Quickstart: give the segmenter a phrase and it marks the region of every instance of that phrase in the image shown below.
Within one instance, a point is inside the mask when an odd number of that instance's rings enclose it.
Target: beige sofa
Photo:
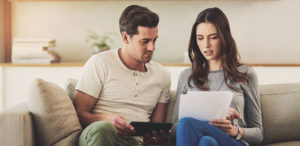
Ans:
[[[264,139],[261,145],[284,146],[300,146],[300,123],[299,125],[300,117],[300,83],[292,83],[294,84],[260,85],[260,93],[261,101],[264,132]],[[44,125],[40,121],[52,116],[51,114],[42,114],[35,111],[31,111],[31,109],[37,110],[32,107],[31,103],[26,102],[8,110],[0,113],[0,146],[13,146],[54,145],[60,145],[65,146],[70,145],[74,145],[82,128],[77,125],[71,127],[77,127],[76,130],[70,130],[64,134],[60,134],[62,137],[56,137],[50,134],[62,133],[61,131],[65,129],[64,125],[60,127],[50,127],[50,129],[40,130],[41,128],[48,127],[50,123],[55,123],[56,120],[63,119],[64,123],[69,117],[60,117],[59,119],[56,115],[54,119],[48,119],[43,121],[53,121]],[[50,87],[46,86],[48,82],[39,80],[39,83],[34,84],[45,84],[43,88],[48,88],[44,91],[38,90],[43,95],[33,95],[37,98],[47,98],[50,96],[57,96],[58,94],[47,95],[56,90],[62,90],[52,84],[55,88],[50,91],[48,91]],[[168,108],[167,121],[171,121],[172,111],[175,100],[175,91],[172,91],[172,96]],[[78,121],[77,117],[73,118],[73,123],[79,122]],[[54,111],[54,114],[63,112],[64,110]],[[71,100],[64,95],[63,97],[70,101],[64,101],[71,103]],[[31,91],[33,92],[37,92],[36,86]],[[44,143],[44,141],[48,141],[48,143]],[[39,85],[38,88],[42,88]],[[72,106],[71,110],[74,110]]]

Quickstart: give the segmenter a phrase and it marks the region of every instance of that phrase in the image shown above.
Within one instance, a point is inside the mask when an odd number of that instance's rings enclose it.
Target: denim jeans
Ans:
[[[208,122],[201,121],[193,118],[188,117],[186,118],[182,118],[179,122],[177,126],[176,135],[176,140],[177,146],[219,146],[217,145],[224,146],[244,146],[247,144],[245,144],[241,141],[235,139],[231,137],[223,131],[220,129],[212,125],[208,124]]]

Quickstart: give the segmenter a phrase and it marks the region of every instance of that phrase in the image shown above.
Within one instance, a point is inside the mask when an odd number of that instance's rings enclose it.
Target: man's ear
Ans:
[[[122,35],[122,39],[125,44],[129,44],[129,42],[130,36],[127,34],[128,33],[124,31],[120,34]]]

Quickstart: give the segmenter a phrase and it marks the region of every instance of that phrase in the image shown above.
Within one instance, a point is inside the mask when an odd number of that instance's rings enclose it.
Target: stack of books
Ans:
[[[55,46],[55,40],[49,39],[27,39],[15,38],[13,39],[12,50],[12,63],[20,63],[45,64],[49,64],[55,62],[59,62],[61,58],[58,53],[54,52]]]

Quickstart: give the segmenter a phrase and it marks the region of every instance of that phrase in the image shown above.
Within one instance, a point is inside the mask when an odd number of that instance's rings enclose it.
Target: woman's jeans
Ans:
[[[217,145],[224,146],[244,146],[247,144],[245,144],[241,141],[235,139],[226,134],[225,132],[218,128],[212,125],[208,124],[208,122],[201,121],[193,118],[187,117],[188,118],[183,118],[179,121],[176,132],[176,140],[177,146],[219,146]]]

